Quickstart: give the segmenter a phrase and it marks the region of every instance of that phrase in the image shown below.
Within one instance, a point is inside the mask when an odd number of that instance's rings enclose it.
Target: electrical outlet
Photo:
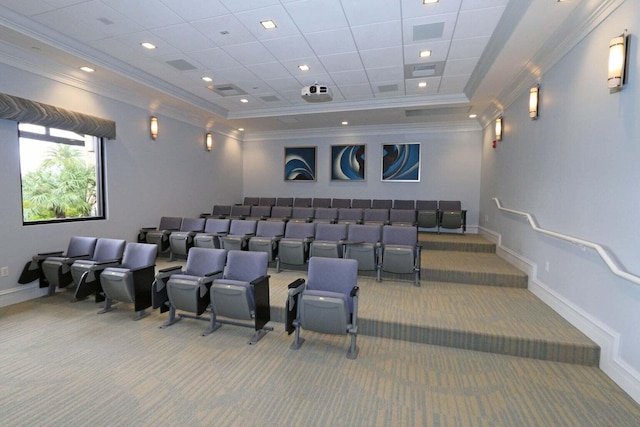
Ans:
[[[9,274],[9,267],[1,267],[0,270],[0,277],[7,277]]]
[[[545,271],[548,272],[550,271],[550,265],[549,261],[545,261]]]

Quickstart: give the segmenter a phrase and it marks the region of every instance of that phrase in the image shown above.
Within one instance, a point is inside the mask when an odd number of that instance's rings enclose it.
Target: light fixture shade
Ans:
[[[496,120],[495,125],[495,138],[497,141],[501,141],[503,136],[503,118],[499,116]]]
[[[626,57],[626,38],[625,33],[619,36],[611,39],[609,50],[608,79],[608,86],[611,93],[621,90],[624,83],[624,77]]]
[[[211,133],[206,133],[205,138],[205,147],[208,152],[212,150],[213,138]]]
[[[529,100],[529,117],[534,120],[538,118],[539,98],[539,84],[530,89]]]
[[[150,116],[150,135],[153,140],[156,140],[158,136],[158,118],[154,116]]]

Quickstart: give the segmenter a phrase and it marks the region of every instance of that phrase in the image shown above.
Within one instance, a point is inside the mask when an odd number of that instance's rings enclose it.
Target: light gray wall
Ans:
[[[480,179],[481,141],[482,134],[480,130],[395,131],[390,132],[381,127],[379,135],[370,129],[359,133],[352,131],[345,133],[328,130],[324,135],[306,136],[284,139],[280,136],[243,142],[243,154],[244,194],[248,196],[356,198],[373,199],[461,200],[464,209],[468,210],[467,224],[474,227],[478,222],[479,185]],[[414,183],[381,182],[381,160],[383,144],[421,142],[421,181]],[[341,144],[366,144],[365,182],[330,181],[330,146]],[[283,177],[284,146],[317,146],[317,182],[284,182]]]
[[[65,249],[71,235],[87,235],[99,237],[117,237],[132,241],[136,239],[137,231],[141,226],[157,225],[162,214],[196,218],[202,212],[210,212],[214,201],[231,203],[242,196],[242,166],[241,143],[236,140],[214,133],[215,142],[213,151],[207,153],[204,149],[204,129],[163,115],[159,115],[160,133],[158,140],[152,141],[148,134],[148,121],[150,112],[25,72],[0,63],[0,92],[6,93],[113,120],[117,122],[117,140],[106,141],[106,175],[108,202],[108,220],[29,226],[22,226],[18,140],[16,122],[0,120],[0,219],[0,266],[9,268],[9,277],[0,277],[0,307],[12,292],[21,289],[17,282],[20,271],[27,260],[37,252]]]
[[[540,227],[598,243],[610,249],[627,270],[640,275],[640,235],[637,231],[637,218],[640,207],[638,184],[640,180],[640,88],[638,80],[638,29],[640,25],[640,12],[636,2],[627,1],[542,77],[540,118],[534,122],[528,118],[528,93],[524,93],[504,112],[505,134],[497,149],[492,149],[493,129],[487,129],[483,138],[480,214],[481,226],[501,237],[504,248],[533,265],[532,289],[604,347],[602,368],[638,400],[640,396],[640,337],[640,286],[613,275],[594,251],[534,233],[522,218],[498,211],[491,199],[496,196],[506,208],[533,213]],[[610,95],[607,86],[608,45],[610,40],[626,28],[631,30],[629,80],[623,91]]]

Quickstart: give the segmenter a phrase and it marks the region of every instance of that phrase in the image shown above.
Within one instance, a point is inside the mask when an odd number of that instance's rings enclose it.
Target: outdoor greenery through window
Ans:
[[[24,224],[71,220],[104,218],[102,167],[102,140],[97,137],[33,124],[19,123],[19,135],[23,220]]]

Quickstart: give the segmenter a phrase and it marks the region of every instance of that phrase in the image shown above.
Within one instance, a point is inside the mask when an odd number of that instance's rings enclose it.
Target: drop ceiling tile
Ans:
[[[230,68],[216,72],[221,80],[235,84],[239,86],[236,82],[254,82],[259,79],[250,71],[244,67],[239,67],[235,68]]]
[[[404,66],[393,66],[395,67],[375,68],[370,68],[366,70],[366,74],[368,78],[372,85],[376,85],[380,82],[396,81],[400,81],[404,79]]]
[[[201,20],[192,23],[193,27],[219,46],[226,46],[236,44],[240,44],[255,41],[255,37],[247,30],[241,22],[232,15],[225,15]]]
[[[285,7],[287,11],[303,34],[339,29],[348,27],[348,23],[344,14],[339,0],[305,0],[288,3]]]
[[[352,1],[343,1],[342,5],[348,21],[351,26],[365,25],[397,20],[401,19],[400,10],[398,6],[398,0],[382,0]]]
[[[368,99],[373,99],[373,94],[370,84],[360,84],[358,85],[346,85],[340,86],[340,91],[345,99],[349,101]]]
[[[214,72],[218,72],[224,70],[241,67],[241,64],[229,55],[221,48],[213,48],[200,51],[191,52],[185,56],[202,64],[206,68]]]
[[[165,5],[166,5],[185,20],[188,21],[195,21],[218,16],[230,14],[230,11],[218,0],[162,0]]]
[[[276,92],[280,92],[288,90],[290,91],[296,88],[300,89],[299,81],[292,77],[287,78],[267,79],[263,81],[270,86]]]
[[[264,63],[252,65],[245,66],[256,75],[260,77],[260,79],[265,80],[286,79],[292,77],[291,73],[279,62],[272,62],[268,63]]]
[[[450,40],[444,40],[442,41],[427,41],[406,45],[404,47],[404,59],[406,63],[417,63],[438,61],[442,61],[446,60],[449,53],[450,45]],[[431,56],[424,58],[420,58],[419,53],[424,50],[431,50]]]
[[[125,61],[129,61],[136,57],[156,57],[169,54],[173,54],[181,52],[177,48],[163,41],[149,31],[142,31],[103,39],[90,42],[88,43],[97,48],[110,55]],[[153,43],[158,47],[155,49],[146,49],[139,45],[143,42],[149,42]]]
[[[424,5],[421,0],[401,0],[403,19],[437,15],[448,13],[457,13],[461,6],[462,0],[442,0],[437,3]]]
[[[356,46],[353,39],[351,31],[347,28],[314,33],[304,35],[305,39],[306,39],[316,55],[329,55],[356,51]]]
[[[14,11],[27,16],[31,16],[42,13],[50,11],[56,8],[49,4],[48,4],[41,0],[26,1],[22,0],[3,0],[2,5]]]
[[[419,96],[434,95],[438,94],[441,78],[442,77],[431,77],[419,79],[409,79],[405,80],[405,90],[407,95],[415,96]],[[427,82],[427,86],[424,88],[418,87],[418,82]]]
[[[403,51],[402,47],[390,47],[392,48],[379,49],[359,52],[360,53],[365,69],[374,68],[381,68],[402,65],[403,63]]]
[[[334,72],[330,74],[332,79],[337,86],[348,85],[357,85],[362,84],[368,82],[368,77],[364,70],[355,70],[339,72]]]
[[[450,13],[446,14],[431,16],[426,16],[415,18],[407,19],[403,21],[403,40],[407,43],[435,41],[450,39],[453,33],[453,31],[456,25],[457,13]],[[444,23],[442,37],[435,38],[427,40],[414,40],[414,27],[429,24],[438,24],[440,23]]]
[[[133,20],[139,25],[146,29],[158,28],[164,26],[177,24],[183,22],[182,18],[173,12],[173,11],[158,0],[146,0],[142,2],[127,0],[107,0],[105,4],[122,14]]]
[[[452,40],[449,56],[448,60],[459,59],[476,58],[480,57],[486,46],[489,40],[489,37],[478,37],[480,38],[462,39]]]
[[[504,11],[504,7],[494,7],[496,8],[481,9],[469,11],[461,12],[459,16],[455,31],[453,35],[453,39],[460,39],[487,36],[490,36],[493,32]]]
[[[282,61],[315,56],[313,51],[305,39],[300,35],[296,35],[294,36],[267,40],[263,41],[263,44],[277,60]]]
[[[353,37],[359,50],[369,50],[400,46],[402,45],[402,30],[401,21],[398,20],[370,25],[351,27]]]
[[[55,8],[60,8],[76,4],[81,3],[86,0],[46,0],[45,2],[49,4]]]
[[[344,53],[332,55],[321,56],[319,57],[325,68],[329,73],[353,70],[363,70],[363,65],[360,56],[357,52],[350,52],[348,53]]]
[[[184,52],[189,52],[207,49],[215,46],[215,44],[190,25],[182,22],[181,24],[168,26],[152,30],[150,32],[166,42],[162,44],[169,44]]]
[[[246,65],[250,65],[270,62],[274,62],[275,58],[264,47],[260,42],[254,41],[254,42],[223,47],[224,50],[232,57],[240,63]]]
[[[300,34],[299,30],[283,6],[279,5],[236,13],[235,15],[240,22],[253,34],[256,39],[263,40],[286,37]],[[270,20],[274,21],[277,27],[273,29],[266,29],[259,23],[266,20]]]
[[[471,75],[458,75],[456,76],[443,76],[441,82],[439,93],[443,94],[462,93]]]
[[[274,5],[278,5],[280,4],[279,0],[220,0],[230,11],[234,12],[240,12],[242,11],[263,8]]]
[[[480,9],[501,6],[506,6],[510,0],[464,0],[463,5],[462,3],[461,11]]]

